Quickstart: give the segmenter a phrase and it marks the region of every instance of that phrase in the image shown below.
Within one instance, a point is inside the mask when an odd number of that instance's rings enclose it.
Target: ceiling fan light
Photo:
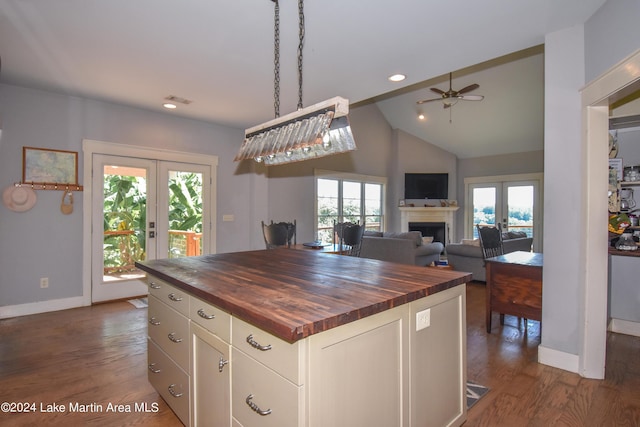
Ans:
[[[459,100],[459,98],[457,97],[449,97],[447,98],[443,98],[443,104],[448,107],[450,107],[456,104]]]

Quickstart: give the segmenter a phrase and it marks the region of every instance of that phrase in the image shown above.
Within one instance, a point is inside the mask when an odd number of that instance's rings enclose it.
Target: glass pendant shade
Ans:
[[[334,108],[328,109],[324,105],[320,110],[309,113],[308,108],[265,124],[257,130],[245,130],[245,139],[234,161],[250,159],[269,165],[275,165],[302,161],[355,150],[356,146],[345,111],[348,106],[348,101],[340,98],[340,103],[336,103],[335,98],[332,102],[336,104]],[[315,110],[318,104],[309,108]],[[335,116],[340,113],[340,117]]]

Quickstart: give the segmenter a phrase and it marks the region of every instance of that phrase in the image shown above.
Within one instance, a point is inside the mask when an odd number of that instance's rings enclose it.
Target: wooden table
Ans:
[[[503,324],[503,315],[508,314],[534,320],[541,321],[542,309],[542,277],[543,255],[539,253],[518,251],[486,259],[486,321],[487,333],[491,332],[492,311],[498,311],[501,315],[501,321]]]

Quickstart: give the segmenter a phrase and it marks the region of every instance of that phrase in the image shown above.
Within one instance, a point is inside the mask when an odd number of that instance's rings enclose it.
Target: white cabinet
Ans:
[[[232,390],[232,405],[233,417],[245,427],[295,427],[304,426],[304,398],[302,386],[298,386],[261,363],[233,347],[232,351],[233,369]]]
[[[193,414],[192,421],[195,426],[228,427],[231,423],[231,386],[230,345],[212,333],[192,321],[191,326],[193,353],[192,378]]]
[[[609,329],[614,332],[636,336],[640,336],[640,311],[637,309],[640,305],[640,285],[638,281],[638,276],[640,272],[640,257],[634,256],[614,255],[610,255],[609,260],[609,316],[610,320]]]
[[[190,425],[190,378],[189,374],[190,360],[190,340],[188,312],[189,299],[186,294],[165,282],[156,279],[150,276],[148,280],[150,292],[148,299],[149,303],[148,314],[148,378],[150,382],[176,414],[183,424]]]
[[[185,425],[204,426],[265,427],[392,426],[396,427],[460,426],[466,418],[465,388],[466,384],[466,348],[465,287],[461,285],[310,336],[291,344],[218,308],[150,276],[149,282],[161,287],[151,292],[149,299],[149,379]],[[428,310],[429,326],[416,330],[416,315]],[[175,353],[183,341],[190,343],[182,350],[186,355]],[[167,337],[182,338],[186,326],[186,339],[177,343]]]
[[[404,305],[310,337],[309,372],[309,426],[317,427],[328,426],[408,426],[409,366],[409,305]]]

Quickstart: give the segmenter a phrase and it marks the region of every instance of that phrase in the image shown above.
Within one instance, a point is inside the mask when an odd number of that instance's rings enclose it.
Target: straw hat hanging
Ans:
[[[35,205],[37,198],[36,193],[30,187],[17,185],[12,185],[4,188],[2,199],[5,206],[9,209],[15,212],[24,212],[30,210]]]

